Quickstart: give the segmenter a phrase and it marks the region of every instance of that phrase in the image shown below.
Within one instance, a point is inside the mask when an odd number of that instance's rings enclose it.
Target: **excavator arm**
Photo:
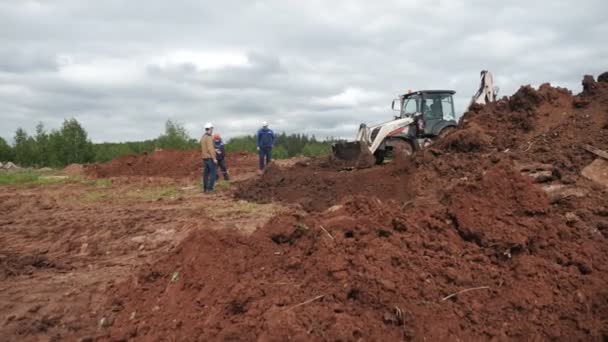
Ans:
[[[480,74],[480,86],[477,92],[472,98],[470,105],[474,103],[483,105],[490,102],[494,102],[497,96],[498,91],[498,87],[495,87],[492,73],[486,70],[482,70]]]

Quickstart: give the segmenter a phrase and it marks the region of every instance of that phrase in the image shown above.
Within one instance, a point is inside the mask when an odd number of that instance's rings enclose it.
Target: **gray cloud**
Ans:
[[[388,0],[375,2],[338,0],[330,2],[317,0],[303,2],[230,0],[220,3],[208,1],[121,1],[85,2],[74,0],[52,1],[0,1],[0,120],[0,136],[11,139],[18,126],[31,131],[39,120],[50,128],[58,127],[65,117],[76,117],[87,129],[94,141],[119,141],[152,138],[160,134],[168,117],[184,123],[192,135],[199,135],[204,121],[213,121],[219,131],[228,137],[254,132],[261,121],[268,120],[277,131],[305,132],[319,136],[353,136],[360,122],[381,122],[391,118],[390,100],[408,89],[449,88],[457,91],[456,108],[461,113],[477,86],[480,69],[492,70],[503,95],[511,94],[522,84],[538,85],[546,81],[578,91],[582,74],[606,72],[608,26],[604,19],[608,4],[602,0],[580,2],[530,1],[515,0],[506,2],[429,0],[424,2]]]

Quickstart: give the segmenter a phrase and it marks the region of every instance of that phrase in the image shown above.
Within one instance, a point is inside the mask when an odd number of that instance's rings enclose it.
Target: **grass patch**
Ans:
[[[146,200],[157,200],[167,198],[176,198],[179,194],[179,190],[174,186],[165,186],[163,187],[152,187],[134,190],[127,192],[126,196],[130,198]]]
[[[87,193],[84,198],[85,201],[90,202],[100,202],[105,200],[109,197],[107,193],[102,192],[98,191],[93,191],[88,193]]]
[[[240,200],[242,201],[228,203],[225,205],[213,209],[211,215],[215,217],[228,217],[237,215],[250,214],[254,213],[260,209],[260,205],[256,203],[244,201]],[[209,208],[206,205],[205,208]]]
[[[87,179],[80,177],[82,176],[77,176],[76,181],[81,181],[82,184],[98,187],[109,187],[113,184],[111,179]]]
[[[229,181],[223,180],[221,180],[216,183],[216,186],[218,189],[225,190],[229,189],[231,187],[231,183]]]
[[[0,175],[0,185],[15,185],[31,183],[38,181],[39,175],[32,172],[2,172]]]
[[[71,180],[66,176],[57,176],[45,174],[41,174],[41,172],[33,170],[25,170],[23,171],[16,171],[0,172],[0,185],[45,185],[66,183]]]
[[[240,212],[247,213],[252,213],[258,210],[259,208],[259,204],[253,202],[239,201],[238,204],[238,209]]]
[[[112,185],[112,180],[108,179],[98,179],[94,181],[94,185],[98,187],[108,187]]]

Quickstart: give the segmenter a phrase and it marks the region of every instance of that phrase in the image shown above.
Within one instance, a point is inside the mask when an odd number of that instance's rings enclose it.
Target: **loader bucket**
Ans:
[[[375,159],[366,145],[359,142],[346,142],[344,143],[337,143],[332,146],[333,154],[336,159],[350,162],[351,167],[359,169],[362,168],[367,168],[373,166],[375,163]]]
[[[342,160],[351,161],[355,161],[361,156],[362,152],[362,148],[364,148],[360,142],[343,142],[341,143],[336,143],[332,145],[333,154],[337,159]]]

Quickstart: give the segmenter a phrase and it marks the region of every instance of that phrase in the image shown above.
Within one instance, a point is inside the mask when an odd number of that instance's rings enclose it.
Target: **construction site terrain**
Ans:
[[[526,85],[511,96],[484,106],[474,106],[461,118],[459,128],[414,156],[360,169],[346,166],[332,158],[302,158],[273,162],[261,176],[256,173],[257,156],[245,153],[229,153],[227,162],[233,180],[219,182],[214,195],[200,193],[200,155],[198,151],[164,151],[124,157],[102,164],[71,166],[58,175],[64,182],[0,187],[0,335],[2,341],[213,341],[344,341],[535,340],[608,340],[608,98],[608,83],[585,76],[580,94],[545,84],[536,89]]]

